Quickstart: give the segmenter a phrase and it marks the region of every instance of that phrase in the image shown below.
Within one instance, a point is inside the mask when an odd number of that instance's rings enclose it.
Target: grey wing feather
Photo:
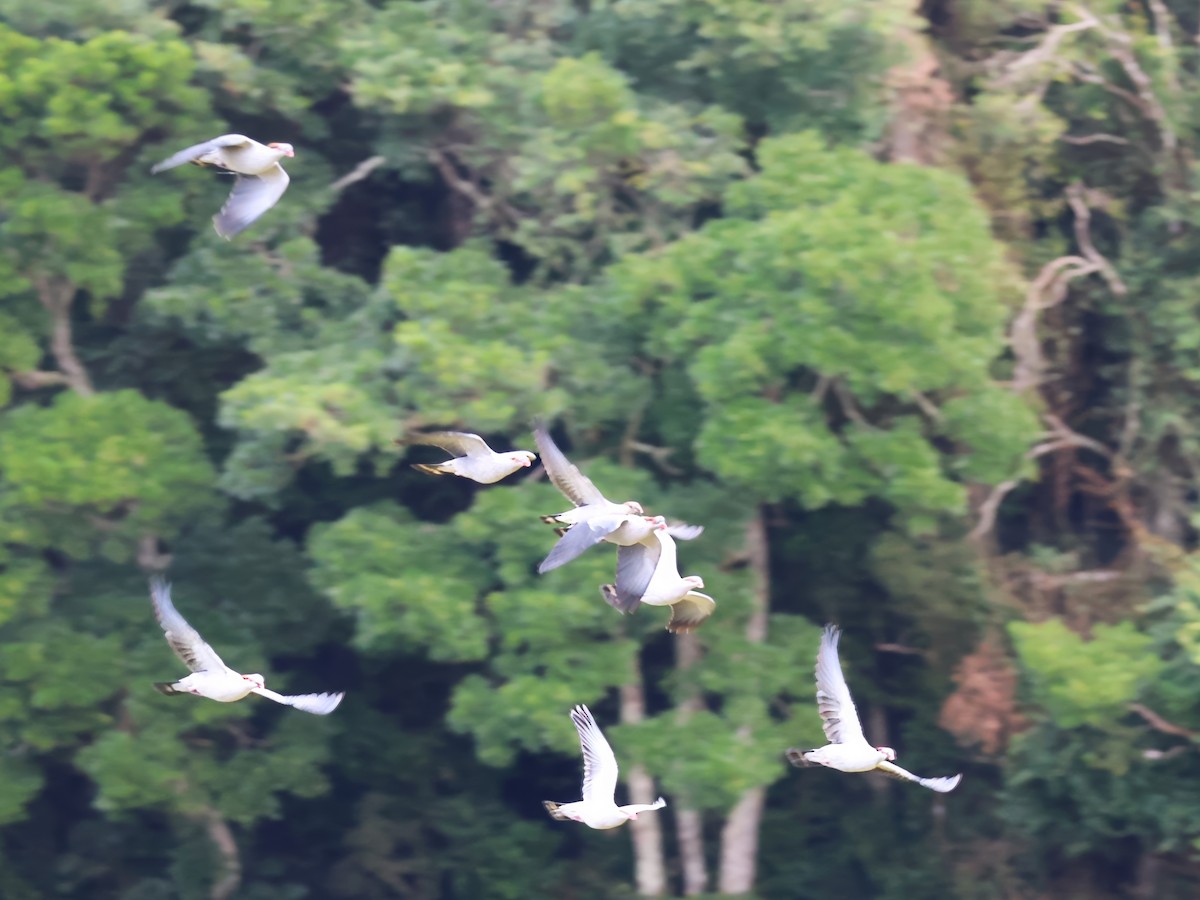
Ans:
[[[231,193],[221,210],[213,219],[215,229],[221,237],[228,239],[238,234],[276,204],[289,185],[291,179],[277,162],[274,167],[259,175],[238,175]]]
[[[838,655],[838,645],[840,630],[832,624],[827,624],[823,633],[815,667],[818,706],[825,735],[831,743],[866,743],[858,716],[841,668]]]
[[[584,474],[568,460],[552,439],[544,425],[540,422],[534,424],[532,431],[544,469],[553,485],[577,507],[606,502],[606,498]]]
[[[152,598],[156,617],[171,648],[185,665],[193,672],[206,671],[223,671],[226,667],[221,659],[174,607],[170,597],[170,584],[163,579],[155,577],[150,582]]]
[[[191,162],[212,150],[249,144],[250,139],[245,136],[237,134],[227,134],[190,147],[176,153],[152,167],[151,173],[156,174]]]
[[[625,520],[625,516],[598,516],[573,525],[564,533],[538,568],[539,574],[543,574],[570,562],[595,545],[621,526]]]
[[[622,606],[636,605],[645,594],[661,557],[661,543],[657,536],[659,532],[653,532],[647,540],[630,546],[618,548],[616,580],[614,585],[618,599]]]
[[[677,540],[682,540],[689,541],[694,539],[704,532],[704,526],[692,525],[684,523],[672,523],[666,529],[667,533]]]
[[[280,703],[316,715],[327,715],[336,709],[344,697],[344,693],[327,693],[296,695],[282,695],[265,688],[254,688],[252,692]]]
[[[884,759],[876,768],[894,778],[914,782],[924,787],[939,793],[946,793],[956,789],[962,778],[961,774],[949,777],[925,778],[918,776]]]
[[[618,766],[612,750],[586,706],[581,704],[571,710],[571,717],[580,738],[581,748],[584,758],[584,775],[582,795],[584,801],[597,800],[612,804],[614,800],[618,774]]]
[[[445,431],[442,432],[414,433],[403,438],[401,443],[430,446],[437,446],[456,456],[491,456],[492,450],[478,434],[461,432]]]

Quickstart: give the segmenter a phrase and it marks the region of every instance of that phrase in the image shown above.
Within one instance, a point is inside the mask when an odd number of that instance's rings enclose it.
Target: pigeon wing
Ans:
[[[252,692],[285,705],[316,715],[327,715],[336,709],[344,697],[344,693],[328,693],[293,695],[282,695],[263,687],[253,689]]]
[[[668,525],[666,530],[674,539],[688,541],[695,539],[702,534],[704,530],[704,526],[692,525],[684,523],[672,523]]]
[[[818,706],[826,738],[832,743],[866,743],[856,709],[842,672],[838,655],[838,645],[840,629],[829,623],[824,629],[815,667]]]
[[[667,630],[673,633],[686,633],[694,630],[715,611],[715,601],[708,595],[695,591],[691,591],[681,600],[671,606],[672,613],[671,618],[667,626]]]
[[[491,456],[493,452],[487,443],[478,434],[450,431],[441,432],[415,433],[406,437],[398,443],[440,447],[456,457],[465,456]]]
[[[227,134],[190,147],[176,153],[152,167],[150,173],[155,174],[192,162],[212,150],[250,145],[251,141],[246,136],[238,134]]]
[[[571,526],[558,541],[547,556],[538,567],[539,574],[543,574],[570,562],[617,530],[625,522],[626,516],[599,516],[588,519]]]
[[[941,793],[946,793],[956,789],[962,778],[961,773],[951,777],[927,778],[922,778],[900,767],[889,761],[885,760],[877,764],[876,768],[894,778],[914,782],[931,790]]]
[[[174,607],[170,597],[170,584],[163,579],[155,578],[151,580],[151,593],[156,617],[164,632],[167,642],[178,657],[193,672],[222,672],[227,668],[221,659]]]
[[[555,443],[543,424],[535,423],[532,431],[544,469],[553,485],[577,507],[607,502],[605,497],[585,475],[574,465],[570,463]]]
[[[277,163],[259,175],[238,174],[231,193],[221,210],[213,219],[215,229],[221,237],[229,239],[238,234],[276,204],[289,185],[290,178],[281,166]]]
[[[638,604],[646,593],[652,578],[661,558],[662,543],[656,529],[645,541],[625,547],[618,547],[618,560],[615,585],[616,595],[622,607]]]
[[[584,761],[584,774],[582,796],[584,801],[610,805],[615,803],[615,792],[618,775],[618,767],[613,751],[585,705],[579,704],[571,712],[571,717],[579,735]]]

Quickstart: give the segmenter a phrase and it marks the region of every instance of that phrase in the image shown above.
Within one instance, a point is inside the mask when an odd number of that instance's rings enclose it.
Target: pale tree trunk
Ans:
[[[727,816],[721,836],[720,872],[718,889],[721,894],[742,895],[753,892],[756,876],[759,832],[766,791],[765,787],[756,787],[745,792]],[[759,507],[748,524],[746,535],[746,551],[754,577],[753,594],[754,607],[746,627],[746,637],[752,643],[766,643],[770,589],[768,545],[763,509]],[[748,738],[750,733],[744,727],[738,733]]]
[[[638,894],[644,896],[662,896],[666,890],[666,875],[660,818],[656,815],[643,815],[630,823],[635,860],[635,878]],[[623,724],[637,724],[645,718],[645,702],[643,681],[639,663],[635,657],[633,670],[629,682],[620,688],[620,719]],[[630,802],[634,804],[652,804],[657,798],[653,780],[641,764],[628,767],[625,777],[629,790]]]
[[[74,286],[63,280],[37,276],[32,278],[39,300],[52,316],[51,350],[60,370],[56,372],[44,372],[38,371],[18,373],[14,379],[23,386],[32,388],[56,385],[66,385],[79,394],[90,397],[95,391],[87,372],[74,349],[70,311],[75,292]]]
[[[221,870],[210,892],[210,900],[228,900],[240,886],[242,871],[237,845],[229,825],[215,808],[207,806],[196,817],[202,822],[217,851],[221,865]]]
[[[682,864],[684,893],[688,897],[702,894],[707,890],[708,875],[704,852],[703,821],[701,811],[685,806],[676,807],[675,816],[679,849]],[[684,673],[700,659],[700,648],[697,636],[691,633],[677,635],[675,641],[677,669]],[[693,690],[679,704],[679,719],[684,722],[694,712],[704,709],[704,703],[698,692]]]

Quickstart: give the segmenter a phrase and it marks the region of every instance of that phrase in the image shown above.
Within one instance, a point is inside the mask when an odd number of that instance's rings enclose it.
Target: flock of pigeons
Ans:
[[[690,633],[714,613],[716,602],[698,589],[705,587],[701,577],[679,575],[675,539],[692,540],[704,532],[701,526],[667,522],[663,516],[647,516],[639,502],[613,503],[561,452],[542,423],[534,423],[533,436],[545,471],[553,485],[574,505],[570,510],[541,518],[555,527],[558,541],[537,568],[541,574],[563,566],[600,542],[617,545],[617,565],[614,581],[599,588],[605,601],[623,614],[633,613],[641,604],[671,607],[667,631]],[[879,771],[942,793],[955,789],[962,777],[921,778],[894,764],[895,750],[867,743],[838,658],[839,628],[826,625],[816,660],[817,703],[828,745],[811,750],[787,749],[787,759],[796,766],[820,765],[846,772]],[[213,221],[218,235],[228,239],[239,233],[275,204],[290,182],[279,161],[295,154],[290,143],[265,144],[231,133],[180,151],[152,168],[154,173],[189,163],[214,167],[237,176],[232,193]],[[266,689],[261,674],[241,674],[228,667],[174,607],[167,582],[157,577],[150,582],[154,611],[170,646],[192,673],[180,680],[154,684],[162,694],[192,694],[224,702],[237,701],[253,693],[316,715],[328,715],[341,703],[344,693],[282,695]],[[580,822],[596,829],[611,829],[667,804],[661,797],[653,804],[615,805],[618,768],[614,753],[586,706],[578,704],[570,714],[580,739],[584,763],[582,800],[568,803],[543,802],[554,819]],[[416,464],[414,468],[433,475],[454,475],[489,485],[533,464],[538,455],[524,449],[497,453],[477,434],[445,431],[410,436],[397,443],[438,446],[453,457],[437,464]]]

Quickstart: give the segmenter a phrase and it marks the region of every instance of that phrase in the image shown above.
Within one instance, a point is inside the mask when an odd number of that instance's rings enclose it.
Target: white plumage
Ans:
[[[543,801],[545,807],[554,819],[580,822],[594,829],[610,829],[636,819],[639,813],[663,808],[666,804],[661,796],[652,804],[632,804],[618,807],[615,803],[615,793],[618,776],[618,768],[615,755],[586,706],[580,704],[572,709],[571,717],[579,735],[584,761],[582,800],[569,803]]]
[[[877,769],[893,777],[917,783],[926,788],[942,793],[952,791],[962,779],[961,773],[952,777],[922,778],[894,764],[896,753],[891,747],[872,747],[865,739],[856,709],[841,669],[838,653],[839,628],[829,623],[824,629],[815,667],[818,707],[826,737],[830,743],[822,747],[805,751],[794,748],[787,750],[787,759],[796,766],[820,765],[846,772],[863,772]]]
[[[343,699],[344,693],[328,693],[297,695],[282,695],[265,688],[263,676],[259,674],[242,674],[230,669],[175,608],[170,597],[170,585],[160,577],[151,580],[151,593],[156,617],[171,648],[192,673],[176,682],[155,683],[155,688],[165,695],[188,693],[224,702],[237,701],[253,693],[312,714],[323,715],[331,713]]]

